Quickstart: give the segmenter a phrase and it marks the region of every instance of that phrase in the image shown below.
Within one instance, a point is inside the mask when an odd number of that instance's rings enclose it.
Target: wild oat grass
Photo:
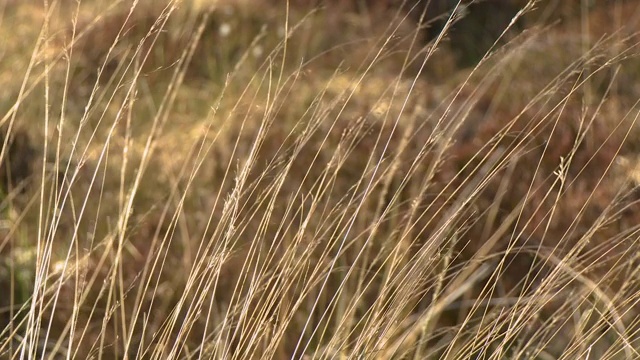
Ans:
[[[558,6],[558,2],[511,1],[508,16],[479,58],[469,59],[460,40],[477,10],[460,5],[443,16],[412,2],[315,3],[302,1],[89,1],[0,2],[0,70],[2,129],[0,217],[0,359],[331,359],[640,359],[638,166],[640,135],[636,122],[640,95],[637,49],[640,3],[621,0]],[[508,2],[485,3],[497,12]]]

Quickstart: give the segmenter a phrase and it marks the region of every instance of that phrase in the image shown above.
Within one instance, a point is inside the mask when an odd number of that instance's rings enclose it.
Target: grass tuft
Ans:
[[[0,143],[0,359],[349,359],[640,359],[639,210],[638,43],[640,8],[635,1],[562,3],[551,1],[417,2],[267,1],[119,1],[112,3],[88,0],[0,3],[0,31],[6,40],[0,47]]]

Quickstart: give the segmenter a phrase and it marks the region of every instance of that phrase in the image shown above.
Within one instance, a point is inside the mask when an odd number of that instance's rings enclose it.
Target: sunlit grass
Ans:
[[[85,2],[5,3],[0,14],[0,31],[6,40],[0,50],[0,104],[3,126],[0,263],[0,358],[121,358],[310,359],[314,358],[431,359],[630,359],[638,357],[638,185],[637,70],[635,7],[632,1],[564,10],[562,24],[524,1],[511,26],[526,24],[529,31],[507,31],[474,67],[460,68],[448,31],[465,18],[450,17],[442,35],[425,42],[419,7],[362,12],[330,3],[316,8],[259,0],[241,2]]]

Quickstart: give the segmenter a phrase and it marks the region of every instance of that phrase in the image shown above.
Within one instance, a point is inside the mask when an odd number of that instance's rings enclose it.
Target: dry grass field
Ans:
[[[640,359],[640,22],[640,0],[509,0],[463,1],[161,0],[0,0],[0,359]]]

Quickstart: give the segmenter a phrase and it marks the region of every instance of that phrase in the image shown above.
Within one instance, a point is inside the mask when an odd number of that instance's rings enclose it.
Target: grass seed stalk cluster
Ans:
[[[0,1],[0,142],[0,359],[640,359],[640,129],[637,123],[640,94],[640,3],[636,1],[430,1],[324,1],[226,0]],[[489,24],[487,12],[501,20]]]

